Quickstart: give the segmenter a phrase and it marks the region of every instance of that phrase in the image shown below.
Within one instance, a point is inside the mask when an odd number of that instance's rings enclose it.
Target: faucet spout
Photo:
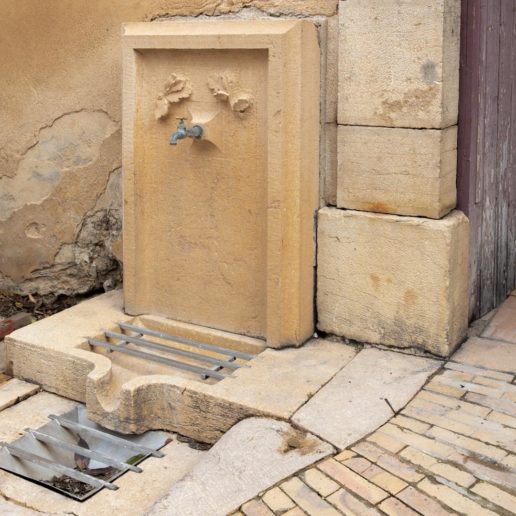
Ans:
[[[187,132],[185,124],[183,119],[181,119],[178,125],[178,127],[176,131],[171,135],[169,142],[170,145],[177,145],[177,141],[181,139],[183,139],[187,137]]]
[[[169,145],[177,145],[178,140],[183,139],[189,137],[193,139],[201,139],[203,132],[203,127],[200,125],[195,125],[187,129],[183,118],[181,118],[176,131],[172,134],[169,140]]]

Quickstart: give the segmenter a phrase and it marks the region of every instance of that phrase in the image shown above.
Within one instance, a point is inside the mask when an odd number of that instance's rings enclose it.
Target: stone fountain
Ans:
[[[202,441],[214,442],[238,420],[257,415],[288,418],[353,357],[353,351],[338,344],[314,339],[313,300],[315,253],[315,215],[318,205],[319,103],[319,50],[315,26],[307,21],[266,21],[167,22],[125,24],[123,31],[124,75],[123,107],[124,239],[124,291],[109,292],[18,331],[6,339],[7,362],[15,376],[40,384],[47,390],[87,404],[88,418],[124,433],[138,433],[154,428],[172,430]]]

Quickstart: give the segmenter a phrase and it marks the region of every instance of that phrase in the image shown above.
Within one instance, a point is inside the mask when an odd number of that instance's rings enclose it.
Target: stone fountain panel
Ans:
[[[318,198],[319,99],[319,49],[314,25],[307,21],[230,21],[137,23],[124,26],[124,109],[123,113],[124,215],[124,295],[126,312],[135,315],[150,313],[208,328],[264,339],[270,347],[301,344],[313,334],[314,217]],[[180,125],[190,129],[198,125],[203,128],[202,138],[171,138]]]
[[[7,367],[18,377],[40,384],[46,390],[86,404],[89,419],[121,433],[139,433],[152,429],[172,430],[204,442],[214,442],[239,420],[252,416],[288,418],[355,355],[353,350],[337,343],[311,339],[314,328],[313,316],[315,245],[314,215],[318,205],[319,94],[319,49],[314,25],[307,20],[135,23],[123,28],[124,73],[123,112],[124,222],[124,290],[99,296],[11,334],[6,340]],[[141,359],[141,344],[111,338],[108,332],[119,332],[126,323],[250,355],[241,368],[222,370],[220,378],[209,378],[159,362]],[[179,137],[198,124],[204,130],[200,139]],[[179,341],[167,344],[192,352]],[[155,344],[166,347],[167,341],[158,339]],[[162,359],[170,350],[157,350]]]

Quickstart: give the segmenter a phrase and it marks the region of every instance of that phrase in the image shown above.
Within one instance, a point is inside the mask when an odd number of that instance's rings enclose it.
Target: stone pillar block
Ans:
[[[441,220],[422,219],[326,208],[319,211],[317,296],[318,326],[320,330],[363,342],[398,347],[417,347],[441,356],[447,356],[464,337],[468,322],[468,246],[469,222],[463,213],[454,211]]]
[[[373,212],[441,218],[456,206],[457,126],[441,130],[423,130],[377,127],[349,126],[339,126],[338,145],[339,160],[337,206],[346,208]]]
[[[424,128],[443,128],[456,124],[458,107],[459,37],[460,23],[460,0],[347,0],[340,2],[339,103],[338,120],[340,124]]]

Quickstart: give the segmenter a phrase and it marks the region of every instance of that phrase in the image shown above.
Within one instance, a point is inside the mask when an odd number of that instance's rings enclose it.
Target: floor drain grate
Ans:
[[[118,323],[122,332],[104,331],[105,340],[89,338],[88,342],[91,346],[104,348],[112,352],[118,352],[146,360],[156,362],[197,374],[203,379],[212,378],[219,380],[226,378],[228,374],[223,371],[231,372],[242,367],[250,367],[244,363],[252,359],[255,355],[232,349],[205,343],[165,333],[126,323]],[[129,347],[129,344],[145,349],[157,351],[164,354],[152,353]],[[177,344],[166,345],[149,339],[149,337]],[[178,343],[184,347],[177,347]],[[174,355],[174,359],[168,357]],[[207,364],[212,365],[208,369]]]
[[[105,429],[89,420],[83,407],[78,407],[62,416],[50,415],[48,423],[37,429],[27,429],[22,437],[11,443],[1,443],[0,456],[0,468],[45,486],[77,500],[84,501],[103,488],[115,490],[117,486],[112,482],[128,471],[141,474],[142,469],[137,465],[150,456],[163,457],[163,453],[159,449],[165,445],[170,436],[164,432],[150,431],[140,435],[125,436]]]

